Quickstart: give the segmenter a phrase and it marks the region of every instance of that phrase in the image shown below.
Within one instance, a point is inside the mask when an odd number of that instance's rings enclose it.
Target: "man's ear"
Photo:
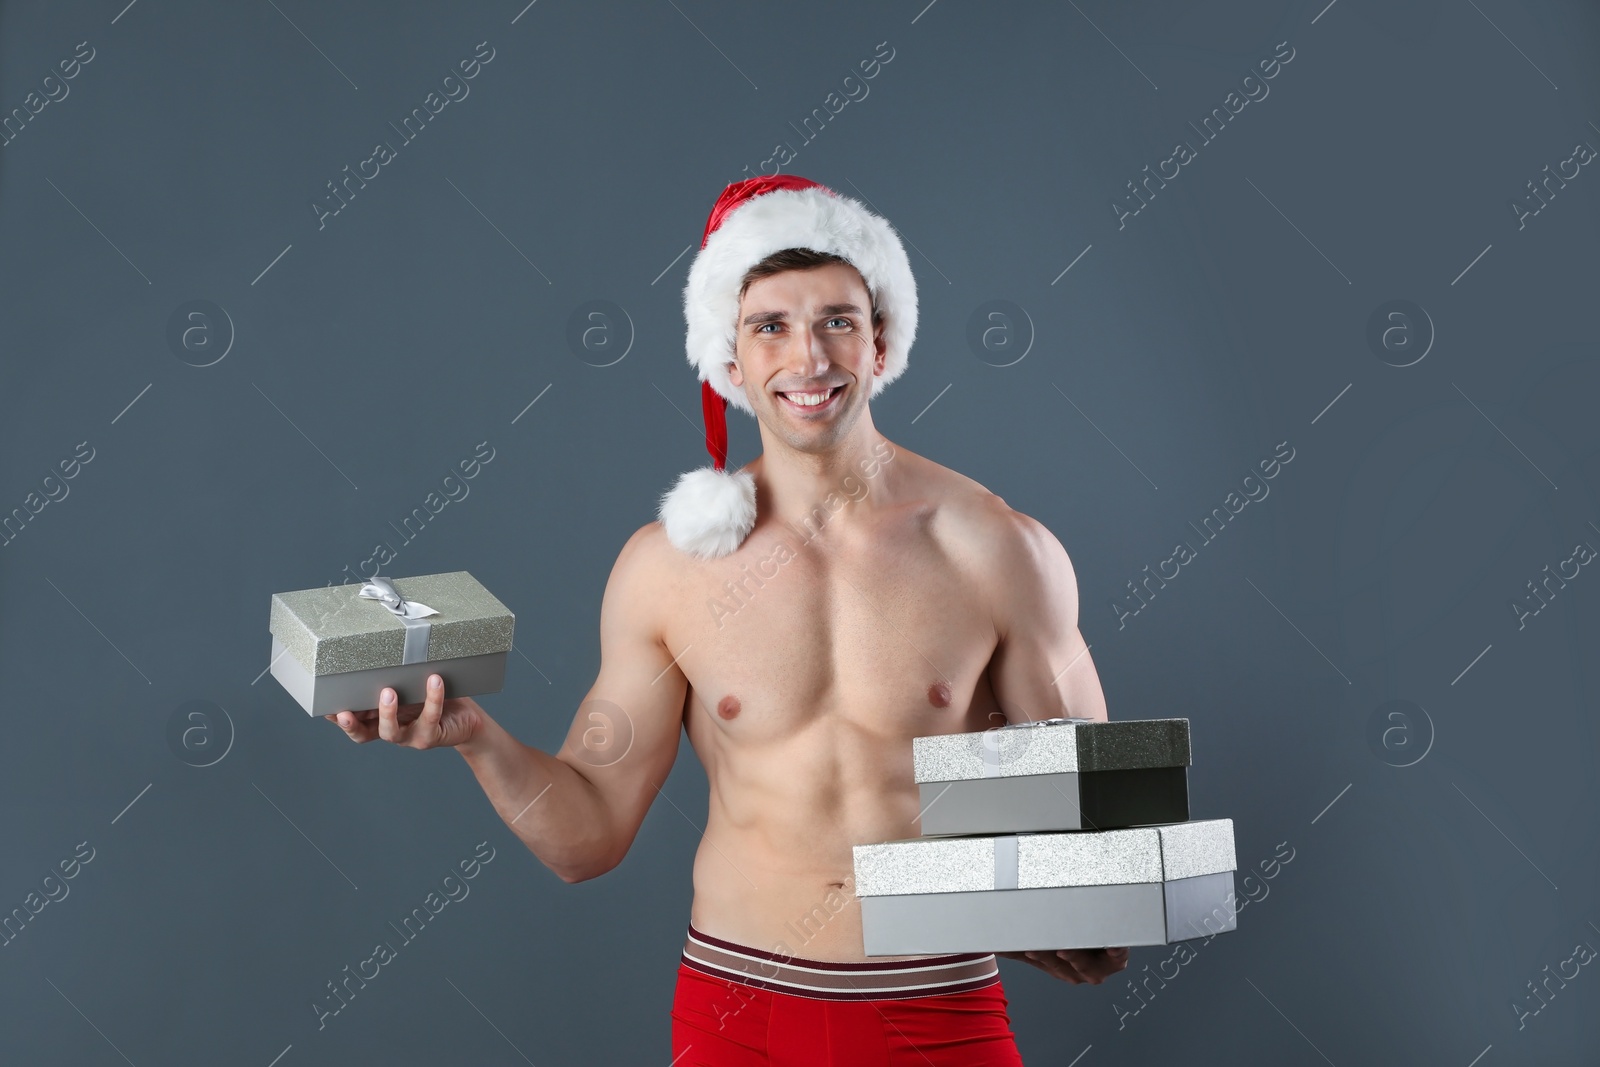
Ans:
[[[730,382],[736,387],[743,387],[743,380],[742,373],[736,361],[728,361],[727,365]]]
[[[874,326],[874,345],[875,349],[874,364],[874,376],[880,376],[885,371],[887,356],[887,348],[885,336],[885,320],[879,320]]]

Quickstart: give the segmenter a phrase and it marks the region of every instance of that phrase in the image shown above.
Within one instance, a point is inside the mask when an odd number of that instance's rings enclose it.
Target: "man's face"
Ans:
[[[734,364],[730,369],[730,382],[743,389],[762,425],[799,451],[827,452],[844,439],[866,409],[874,378],[884,372],[885,348],[880,327],[875,329],[870,318],[868,290],[859,272],[846,265],[830,264],[816,268],[783,272],[753,281],[740,301]]]

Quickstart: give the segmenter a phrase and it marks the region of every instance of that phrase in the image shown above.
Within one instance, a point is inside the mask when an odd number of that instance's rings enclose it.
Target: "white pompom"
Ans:
[[[747,471],[731,471],[705,467],[682,473],[674,485],[661,499],[658,515],[672,544],[680,550],[702,558],[716,558],[735,551],[753,527],[756,516],[756,496],[753,476]]]

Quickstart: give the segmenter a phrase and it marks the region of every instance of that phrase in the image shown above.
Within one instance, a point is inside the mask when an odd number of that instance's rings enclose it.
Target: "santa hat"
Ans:
[[[756,508],[754,479],[747,471],[726,471],[727,444],[726,409],[729,403],[753,416],[754,412],[742,388],[731,384],[727,366],[733,359],[741,282],[746,271],[774,252],[794,247],[839,255],[860,271],[882,320],[886,351],[884,371],[873,379],[871,397],[904,372],[919,317],[916,286],[904,248],[891,225],[860,202],[803,177],[779,174],[742,180],[726,186],[710,213],[700,251],[691,264],[683,294],[687,328],[686,355],[700,379],[706,446],[714,465],[685,472],[661,499],[658,515],[673,546],[705,560],[725,555],[736,549],[755,524]]]

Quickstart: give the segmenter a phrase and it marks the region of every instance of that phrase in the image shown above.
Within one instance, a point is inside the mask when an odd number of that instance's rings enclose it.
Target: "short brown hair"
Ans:
[[[839,264],[858,269],[846,259],[837,255],[804,248],[797,247],[780,250],[769,255],[747,270],[742,278],[738,295],[741,300],[747,289],[754,281],[786,271],[815,269],[826,265]],[[870,285],[867,285],[870,319],[874,326],[882,322],[882,316],[875,303]]]

